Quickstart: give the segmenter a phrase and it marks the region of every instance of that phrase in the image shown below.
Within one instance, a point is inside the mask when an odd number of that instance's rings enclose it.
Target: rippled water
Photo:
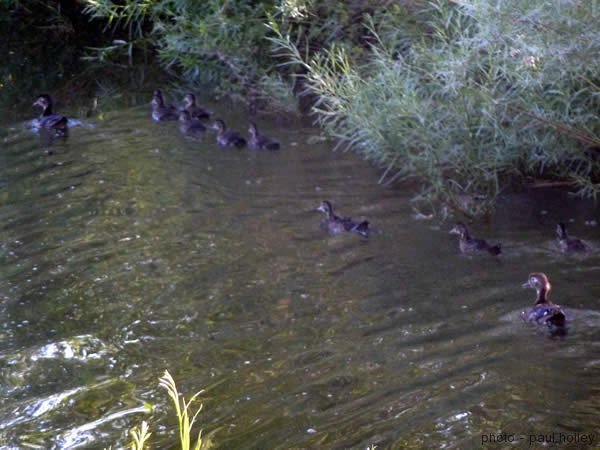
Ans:
[[[501,258],[460,256],[455,236],[447,234],[453,223],[414,219],[408,191],[377,186],[378,173],[354,155],[333,152],[314,129],[258,122],[260,127],[283,142],[281,152],[258,152],[218,149],[211,133],[203,140],[183,139],[174,123],[154,124],[146,106],[112,113],[73,128],[70,137],[48,146],[20,123],[4,128],[0,170],[1,229],[0,240],[0,447],[5,448],[119,448],[127,445],[129,428],[150,419],[153,448],[176,448],[176,420],[158,379],[167,368],[187,395],[203,389],[201,423],[218,448],[286,449],[313,448],[467,448],[481,444],[483,436],[505,433],[528,439],[529,433],[595,433],[600,440],[600,285],[600,253],[569,257],[558,253],[554,240],[555,221],[566,221],[573,233],[600,247],[599,228],[584,226],[584,221],[599,218],[592,205],[555,192],[534,192],[504,199],[491,224],[473,223],[473,234],[504,243]],[[545,331],[521,322],[521,312],[533,303],[534,293],[520,288],[531,271],[546,271],[554,285],[554,299],[568,308],[572,326],[564,339],[551,338]],[[315,209],[322,198],[331,200],[341,213],[370,219],[374,232],[368,240],[352,234],[329,236],[318,226],[321,218]],[[222,112],[235,128],[246,129],[245,116]],[[156,406],[150,417],[144,404]]]

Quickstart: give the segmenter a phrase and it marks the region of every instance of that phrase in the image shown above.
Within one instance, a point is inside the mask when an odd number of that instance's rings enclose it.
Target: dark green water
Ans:
[[[523,448],[532,433],[594,433],[596,444],[600,438],[600,313],[600,253],[570,257],[558,253],[553,237],[556,220],[568,221],[572,233],[600,245],[599,229],[583,223],[599,216],[590,205],[558,193],[539,192],[503,199],[498,214],[489,225],[473,224],[473,234],[502,242],[506,252],[499,258],[460,256],[450,223],[414,219],[409,192],[377,186],[378,173],[352,154],[332,153],[329,143],[309,144],[316,130],[258,122],[262,129],[282,141],[281,152],[219,150],[211,133],[200,142],[181,138],[174,123],[154,124],[146,106],[111,113],[72,129],[70,138],[47,147],[20,122],[4,126],[0,166],[0,378],[0,448],[124,448],[130,427],[149,419],[153,448],[177,448],[176,421],[165,391],[158,386],[158,378],[168,368],[187,397],[203,388],[200,422],[205,434],[211,433],[217,449],[355,448],[478,448],[484,435],[514,434]],[[554,285],[554,299],[567,307],[572,322],[567,338],[551,339],[545,331],[522,322],[520,313],[533,303],[534,293],[520,288],[531,271],[546,271]],[[322,199],[330,199],[341,213],[370,219],[375,231],[368,241],[355,235],[329,236],[322,231],[316,207]],[[229,123],[245,131],[245,117],[222,111]],[[151,416],[142,412],[145,402],[156,406]]]

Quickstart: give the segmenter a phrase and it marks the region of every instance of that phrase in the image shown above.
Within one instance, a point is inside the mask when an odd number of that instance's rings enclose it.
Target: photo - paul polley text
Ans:
[[[521,435],[508,433],[491,434],[485,434],[481,436],[481,444],[490,443],[513,443],[526,441],[530,446],[534,444],[575,444],[592,445],[596,440],[596,435],[593,433],[587,433],[573,432],[569,433],[561,432],[552,432],[548,433],[534,433]]]

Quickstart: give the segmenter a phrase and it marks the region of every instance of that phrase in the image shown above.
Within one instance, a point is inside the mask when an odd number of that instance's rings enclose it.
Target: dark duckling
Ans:
[[[40,116],[38,122],[39,127],[48,130],[54,131],[57,135],[66,136],[68,133],[68,120],[66,116],[57,114],[53,114],[52,107],[53,109],[53,102],[50,96],[46,94],[41,94],[32,105],[39,106],[43,108],[42,114]]]
[[[210,113],[201,107],[196,104],[196,99],[195,94],[189,93],[184,96],[183,102],[184,104],[184,110],[190,114],[191,118],[202,119],[210,119]]]
[[[246,140],[238,133],[232,130],[228,130],[224,121],[220,119],[216,119],[212,126],[212,128],[218,131],[217,138],[217,142],[220,146],[225,147],[230,147],[234,146],[240,148],[246,146]]]
[[[458,223],[450,230],[450,234],[459,234],[459,248],[462,253],[471,253],[481,251],[486,251],[493,255],[497,255],[501,253],[501,244],[499,244],[492,246],[482,239],[477,239],[470,237],[467,227],[462,223]]]
[[[557,226],[556,231],[558,238],[558,242],[560,250],[564,253],[584,252],[588,251],[588,246],[584,242],[577,238],[573,237],[569,237],[567,233],[565,224],[560,222]]]
[[[280,150],[280,144],[275,140],[264,135],[260,134],[255,123],[250,122],[248,130],[250,137],[248,141],[248,146],[253,149]]]
[[[172,105],[166,105],[161,91],[160,89],[156,89],[153,94],[153,97],[151,102],[152,108],[152,117],[155,121],[178,120],[179,116],[178,117],[177,109]]]
[[[179,130],[184,134],[191,136],[197,136],[205,132],[206,128],[204,125],[199,119],[190,117],[190,113],[184,110],[179,113]]]
[[[337,234],[343,232],[355,232],[364,237],[368,237],[369,231],[369,222],[365,220],[360,222],[354,220],[350,217],[341,217],[334,214],[332,204],[326,200],[321,202],[317,210],[326,214],[327,218],[323,223],[331,234]]]
[[[548,297],[551,289],[551,286],[547,277],[544,273],[531,273],[528,278],[527,282],[523,284],[522,288],[532,288],[536,290],[537,295],[536,302],[531,310],[527,313],[526,320],[529,322],[544,323],[549,326],[564,327],[566,323],[566,315],[559,305],[554,304]]]

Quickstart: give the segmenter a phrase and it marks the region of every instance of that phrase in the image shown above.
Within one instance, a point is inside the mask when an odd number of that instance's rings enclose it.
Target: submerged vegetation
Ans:
[[[85,57],[94,66],[126,70],[139,85],[145,83],[144,68],[157,61],[181,89],[204,87],[218,96],[245,103],[252,112],[294,111],[299,103],[342,148],[355,150],[384,170],[380,182],[409,181],[422,187],[415,197],[416,208],[446,205],[473,216],[488,212],[496,196],[509,186],[535,182],[538,178],[572,187],[579,195],[596,197],[600,191],[600,73],[597,7],[594,2],[557,1],[550,4],[541,0],[471,1],[424,0],[393,2],[388,0],[343,2],[307,0],[208,0],[202,3],[190,0],[86,0],[81,12],[104,31],[104,45],[88,42]]]

